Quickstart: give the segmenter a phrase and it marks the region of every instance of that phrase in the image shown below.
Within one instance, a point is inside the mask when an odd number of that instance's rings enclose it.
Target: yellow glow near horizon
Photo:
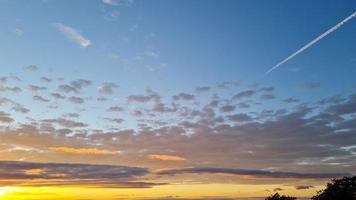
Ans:
[[[60,199],[75,200],[95,197],[96,200],[130,199],[159,198],[170,196],[180,198],[221,197],[265,197],[273,193],[273,189],[277,187],[283,187],[285,190],[280,193],[284,194],[285,193],[294,196],[304,197],[307,196],[312,196],[318,190],[322,189],[322,187],[317,187],[312,190],[303,191],[299,191],[290,186],[274,185],[249,185],[227,184],[187,184],[183,185],[166,185],[149,188],[141,188],[143,189],[133,188],[128,189],[124,188],[96,188],[74,187],[34,187],[36,186],[28,187],[6,187],[0,188],[0,200],[21,200],[36,199],[55,200]]]
[[[0,187],[0,198],[3,199],[2,197],[3,197],[8,194],[14,191],[19,191],[19,188],[15,187]]]

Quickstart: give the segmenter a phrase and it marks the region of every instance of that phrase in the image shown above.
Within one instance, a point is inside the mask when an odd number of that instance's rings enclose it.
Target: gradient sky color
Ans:
[[[356,17],[350,20],[337,30],[270,73],[265,72],[356,11],[354,0],[277,1],[225,0],[168,1],[164,0],[76,0],[41,0],[20,1],[0,0],[0,199],[175,199],[258,199],[275,192],[309,198],[332,178],[356,174],[356,50]]]

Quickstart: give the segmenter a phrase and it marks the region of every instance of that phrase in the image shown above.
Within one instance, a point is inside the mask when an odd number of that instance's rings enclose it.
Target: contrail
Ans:
[[[297,51],[276,65],[274,66],[265,73],[267,74],[271,72],[291,59],[302,52],[316,43],[331,33],[335,31],[341,27],[343,25],[354,17],[356,16],[356,12],[355,12],[349,16],[342,21],[319,36],[310,42],[308,43]]]

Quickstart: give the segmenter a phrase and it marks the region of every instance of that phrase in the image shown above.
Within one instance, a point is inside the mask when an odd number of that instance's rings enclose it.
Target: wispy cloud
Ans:
[[[154,160],[170,161],[183,161],[187,159],[184,158],[179,156],[165,155],[154,154],[150,154],[149,156],[148,154],[148,158]]]
[[[116,151],[112,151],[103,149],[91,148],[80,148],[62,147],[49,147],[49,150],[60,152],[75,154],[86,154],[103,155],[113,155],[118,153]]]
[[[102,0],[102,2],[109,5],[116,6],[118,5],[118,1],[116,0]]]
[[[225,168],[203,167],[190,167],[186,168],[168,169],[157,171],[157,174],[164,175],[173,175],[187,173],[191,173],[198,174],[203,173],[214,174],[218,174],[241,175],[248,175],[258,177],[262,177],[285,178],[298,178],[305,179],[332,178],[346,176],[350,174],[340,173],[307,173],[285,172],[275,171],[259,170],[243,169]]]
[[[75,29],[72,27],[65,25],[61,23],[55,23],[54,26],[63,34],[71,41],[78,44],[79,45],[84,48],[85,48],[91,45],[92,44],[90,40],[87,39],[83,36]]]
[[[279,67],[290,60],[291,59],[304,51],[319,41],[325,37],[338,29],[343,25],[354,17],[356,16],[356,11],[349,16],[322,34],[298,50],[294,53],[289,56],[276,65],[274,66],[265,73],[267,74],[271,72]]]
[[[75,185],[83,185],[101,187],[126,188],[146,188],[161,184],[145,182],[138,182],[137,178],[141,177],[149,173],[148,169],[144,168],[124,166],[106,165],[80,164],[58,163],[40,163],[28,162],[6,161],[0,161],[0,171],[2,172],[0,175],[0,186],[20,185],[25,186],[52,186]]]

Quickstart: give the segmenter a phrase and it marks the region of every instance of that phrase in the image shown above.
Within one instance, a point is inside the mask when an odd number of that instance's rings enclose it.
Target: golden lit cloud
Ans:
[[[119,153],[116,151],[111,151],[102,149],[92,148],[81,148],[63,147],[49,147],[48,149],[53,151],[69,153],[74,154],[87,154],[104,155],[113,155]]]
[[[184,161],[187,160],[183,157],[178,156],[166,155],[155,154],[151,154],[147,156],[150,159],[156,160],[169,161]]]
[[[40,174],[45,171],[43,170],[45,169],[35,168],[33,169],[31,169],[25,170],[25,174],[29,175],[33,175]]]

